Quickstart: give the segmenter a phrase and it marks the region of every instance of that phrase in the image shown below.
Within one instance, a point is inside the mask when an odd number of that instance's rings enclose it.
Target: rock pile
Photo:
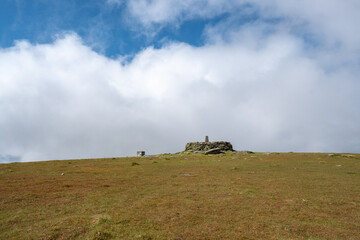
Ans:
[[[185,148],[185,152],[201,153],[210,154],[216,154],[223,153],[227,151],[233,151],[233,148],[230,142],[218,141],[216,142],[191,142],[186,144]]]

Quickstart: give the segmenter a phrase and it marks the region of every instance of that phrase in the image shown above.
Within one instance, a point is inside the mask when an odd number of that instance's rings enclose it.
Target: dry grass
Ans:
[[[148,158],[122,158],[2,164],[0,168],[0,239],[173,239],[283,239],[359,239],[360,233],[360,155],[352,154],[340,154],[329,156],[328,154],[276,153],[267,154],[257,153],[243,155],[229,154],[218,156],[188,155],[167,155]]]

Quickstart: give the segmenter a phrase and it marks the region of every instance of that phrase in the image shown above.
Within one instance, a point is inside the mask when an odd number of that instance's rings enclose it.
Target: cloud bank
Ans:
[[[128,12],[146,28],[151,29],[153,24],[169,24],[196,17],[210,17],[227,12],[231,16],[215,25],[208,26],[204,32],[206,44],[198,48],[181,42],[169,42],[159,49],[148,47],[136,54],[131,61],[126,61],[125,55],[113,60],[96,52],[86,45],[76,33],[69,33],[59,37],[52,43],[33,45],[24,40],[16,42],[13,47],[0,50],[0,133],[0,161],[27,161],[55,159],[122,156],[135,155],[137,150],[145,150],[148,154],[182,151],[187,141],[201,141],[205,135],[209,135],[211,140],[230,140],[236,149],[247,149],[257,151],[297,151],[360,152],[360,121],[359,44],[358,33],[351,33],[352,25],[347,28],[338,27],[356,20],[359,7],[354,1],[325,1],[321,7],[308,1],[294,7],[295,1],[271,1],[265,5],[260,1],[252,1],[250,8],[256,10],[260,17],[253,21],[234,25],[238,18],[233,9],[238,9],[248,1],[230,1],[226,5],[219,1],[183,1],[171,6],[172,1],[138,1],[127,2]],[[136,13],[144,7],[149,8],[147,14],[141,16]],[[276,17],[282,20],[270,24],[268,20]],[[199,12],[193,6],[203,6]],[[349,9],[348,15],[339,11]]]

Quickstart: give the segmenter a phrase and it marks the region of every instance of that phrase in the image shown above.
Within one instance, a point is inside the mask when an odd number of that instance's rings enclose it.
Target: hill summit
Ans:
[[[204,142],[190,142],[186,144],[185,148],[185,152],[203,153],[208,154],[215,154],[222,153],[228,151],[234,151],[231,143],[229,142],[223,141],[219,141],[209,142],[209,137],[208,139],[207,135]]]

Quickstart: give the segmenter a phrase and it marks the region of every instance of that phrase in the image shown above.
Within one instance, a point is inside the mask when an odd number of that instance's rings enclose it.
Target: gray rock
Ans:
[[[184,173],[186,174],[182,174],[185,176],[194,176],[192,174]]]
[[[145,156],[145,151],[137,151],[137,157],[141,157]]]
[[[219,154],[223,153],[220,148],[216,148],[212,149],[205,151],[205,155],[214,154]]]

